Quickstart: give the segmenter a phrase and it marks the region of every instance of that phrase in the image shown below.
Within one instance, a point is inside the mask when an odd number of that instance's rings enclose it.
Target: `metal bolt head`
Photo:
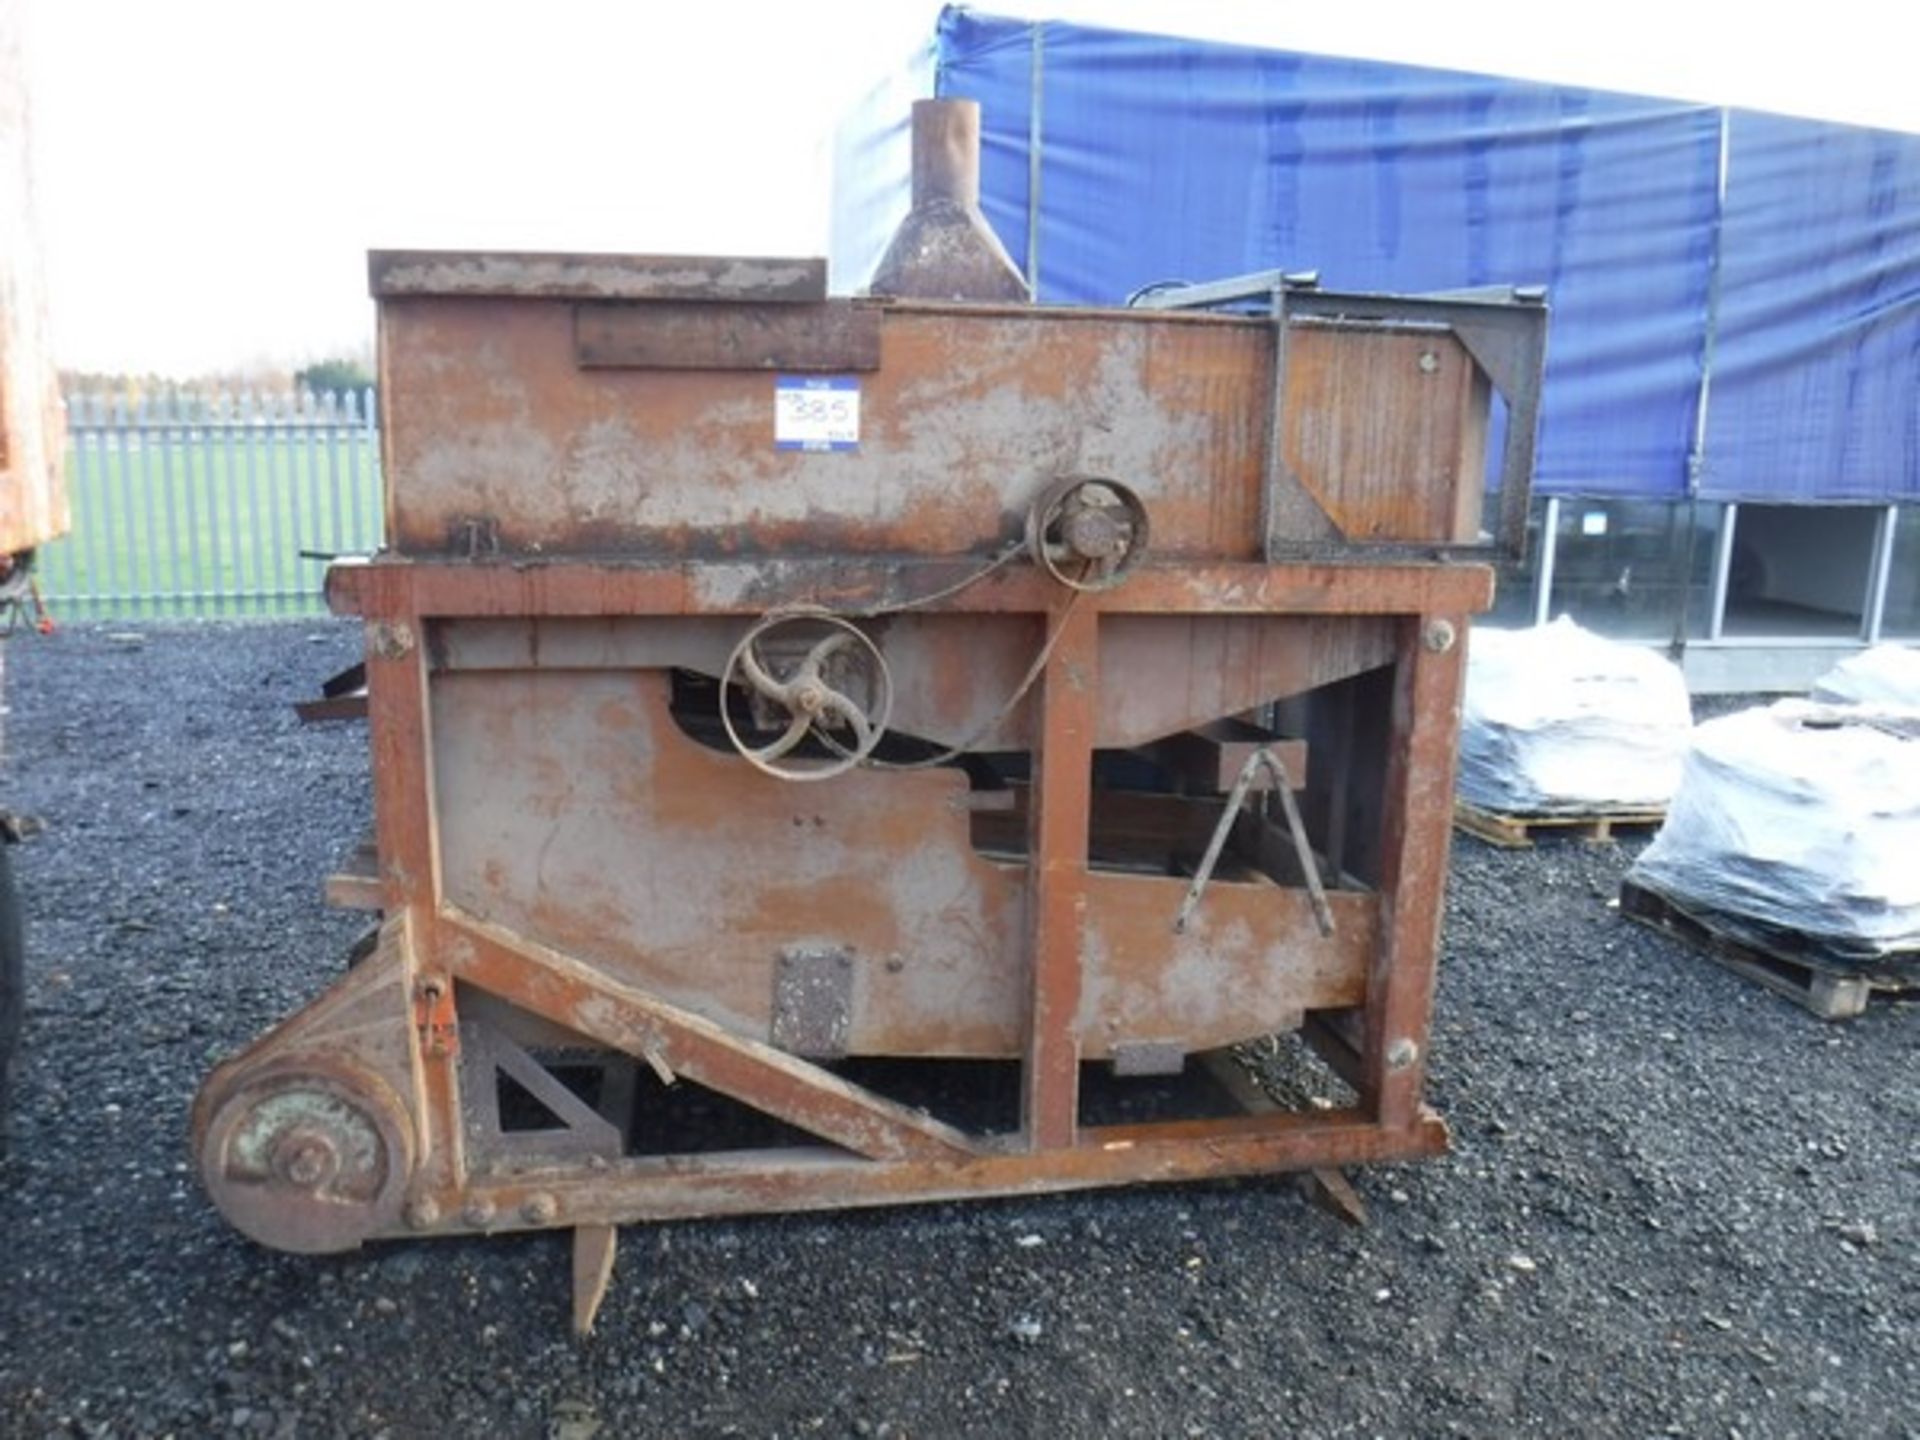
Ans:
[[[378,658],[389,660],[399,660],[411,653],[414,647],[414,637],[410,626],[404,622],[379,621],[369,627],[369,647]]]
[[[1389,1068],[1397,1071],[1406,1069],[1418,1060],[1420,1052],[1419,1047],[1412,1039],[1404,1037],[1393,1042],[1386,1053],[1386,1060]]]
[[[410,1227],[417,1230],[426,1229],[436,1225],[441,1217],[438,1203],[429,1196],[419,1195],[408,1201],[405,1211],[405,1218]]]
[[[325,1172],[326,1164],[324,1157],[312,1148],[300,1151],[288,1165],[288,1178],[296,1184],[306,1187],[315,1186]]]
[[[794,710],[799,713],[809,715],[819,715],[824,708],[826,697],[826,689],[820,682],[810,679],[795,686],[791,696]]]
[[[302,1189],[314,1189],[338,1170],[339,1156],[328,1138],[318,1134],[296,1133],[281,1143],[275,1155],[277,1167],[288,1182]]]
[[[1113,558],[1121,554],[1125,546],[1125,538],[1116,515],[1105,509],[1088,506],[1073,510],[1063,519],[1062,538],[1069,550],[1081,558],[1093,560]]]
[[[535,1225],[549,1225],[557,1218],[558,1209],[554,1196],[544,1192],[538,1192],[528,1197],[522,1206],[521,1212],[524,1219],[529,1223]]]
[[[495,1220],[496,1208],[492,1200],[480,1196],[468,1202],[462,1212],[464,1221],[471,1226],[483,1227]]]
[[[1427,623],[1422,632],[1422,643],[1427,650],[1433,653],[1444,653],[1453,648],[1457,638],[1457,632],[1452,622],[1444,619],[1436,619]]]

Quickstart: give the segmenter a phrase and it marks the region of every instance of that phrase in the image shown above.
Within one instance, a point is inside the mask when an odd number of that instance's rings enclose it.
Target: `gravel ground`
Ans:
[[[1763,1436],[1920,1434],[1919,1093],[1912,1083],[1916,1009],[1879,1002],[1863,1020],[1831,1027],[1622,920],[1607,905],[1632,848],[1457,849],[1432,1064],[1434,1096],[1455,1127],[1451,1158],[1357,1174],[1375,1223],[1348,1230],[1276,1182],[632,1230],[594,1341],[567,1338],[566,1248],[558,1237],[375,1246],[355,1256],[307,1260],[259,1251],[219,1221],[188,1172],[185,1106],[212,1059],[253,1036],[334,976],[358,922],[320,907],[318,877],[365,825],[365,739],[358,727],[299,728],[287,705],[352,656],[355,631],[321,622],[147,630],[138,641],[83,627],[11,647],[10,803],[48,822],[19,858],[30,910],[29,1012],[12,1152],[0,1172],[0,1435],[45,1435],[638,1435],[1605,1435]]]

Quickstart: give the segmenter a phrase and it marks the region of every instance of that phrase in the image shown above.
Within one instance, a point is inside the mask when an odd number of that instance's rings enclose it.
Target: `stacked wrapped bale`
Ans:
[[[1920,951],[1920,711],[1787,700],[1699,725],[1665,824],[1628,876],[1628,883],[1648,890],[1721,932],[1763,947],[1811,947],[1823,963],[1866,967]]]
[[[1818,680],[1810,691],[1812,700],[1846,705],[1869,704],[1920,711],[1920,649],[1896,645],[1878,645],[1841,661]]]
[[[1476,628],[1472,635],[1462,723],[1459,795],[1478,809],[1518,815],[1573,815],[1662,809],[1678,785],[1692,722],[1686,684],[1677,666],[1649,648],[1609,641],[1564,618],[1546,626],[1520,630]]]

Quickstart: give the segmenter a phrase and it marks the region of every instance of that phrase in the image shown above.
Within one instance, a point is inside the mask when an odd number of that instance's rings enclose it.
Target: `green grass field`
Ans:
[[[301,558],[300,551],[365,552],[379,543],[381,525],[377,435],[360,427],[177,427],[147,429],[75,428],[67,468],[73,526],[68,536],[43,548],[39,561],[42,587],[56,620],[271,616],[318,613],[324,561]]]

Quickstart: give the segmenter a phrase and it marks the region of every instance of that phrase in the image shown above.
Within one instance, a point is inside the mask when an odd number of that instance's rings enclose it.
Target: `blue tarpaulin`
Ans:
[[[1725,112],[1706,106],[1404,66],[1005,18],[949,7],[913,93],[977,99],[983,108],[983,209],[1016,261],[1036,272],[1042,302],[1112,304],[1152,281],[1210,279],[1259,269],[1316,269],[1330,288],[1414,292],[1502,282],[1548,285],[1553,315],[1537,485],[1545,493],[1662,498],[1686,494],[1706,357],[1714,355],[1704,482],[1713,493],[1862,498],[1915,492],[1915,356],[1920,353],[1920,275],[1915,265],[1920,139]],[[838,284],[857,288],[906,205],[906,102],[897,85],[848,126],[841,146],[833,260]]]
[[[1774,501],[1920,499],[1920,137],[1737,111],[1729,121],[1729,175],[1701,493],[1719,498]]]

